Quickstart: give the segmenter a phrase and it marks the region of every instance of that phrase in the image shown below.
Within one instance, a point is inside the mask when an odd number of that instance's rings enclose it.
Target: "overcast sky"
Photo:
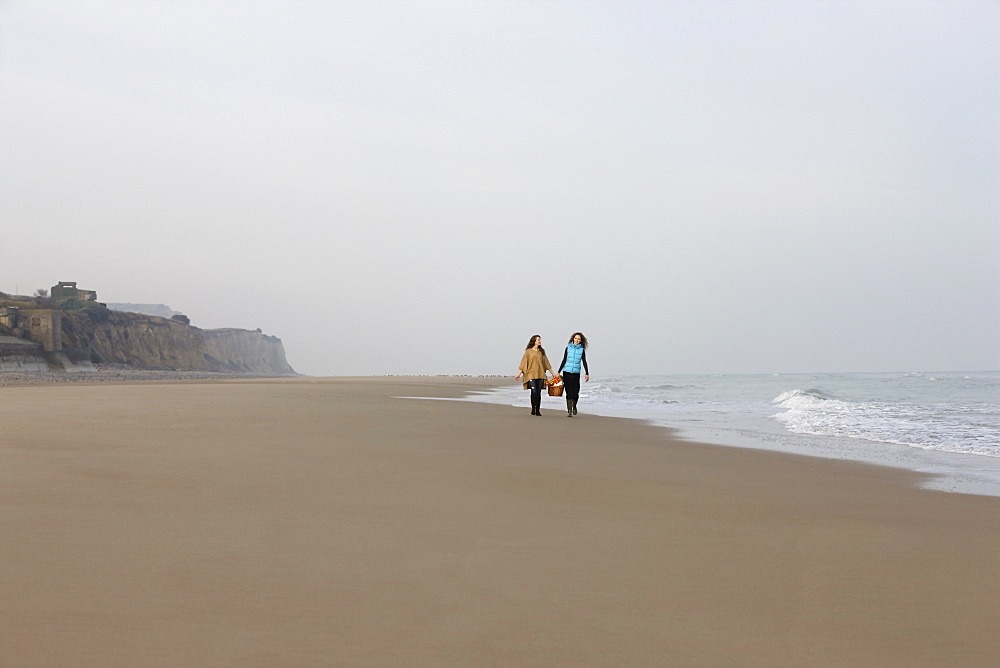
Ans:
[[[592,374],[1000,370],[1000,3],[991,0],[893,1],[333,2],[0,1],[0,291],[27,293],[66,280],[97,291],[100,301],[163,303],[190,316],[193,326],[257,328],[282,339],[291,366],[309,375],[413,373],[513,373],[530,334],[540,333],[556,364],[572,331],[588,334]]]

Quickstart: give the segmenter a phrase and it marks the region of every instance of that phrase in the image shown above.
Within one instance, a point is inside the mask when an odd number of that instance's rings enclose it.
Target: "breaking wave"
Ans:
[[[914,404],[877,401],[851,401],[837,398],[820,389],[796,389],[782,393],[771,401],[785,410],[772,416],[793,433],[846,437],[940,451],[1000,457],[1000,434],[995,426],[1000,409],[994,404]]]

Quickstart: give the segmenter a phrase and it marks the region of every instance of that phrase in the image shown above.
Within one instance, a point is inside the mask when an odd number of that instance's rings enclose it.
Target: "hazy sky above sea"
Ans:
[[[0,291],[25,293],[73,280],[105,302],[163,303],[188,315],[195,326],[257,328],[282,339],[291,366],[309,375],[513,373],[529,336],[540,332],[555,364],[571,332],[587,333],[592,374],[971,370],[1000,369],[1000,3],[991,0],[891,1],[336,2],[7,0],[0,3]]]

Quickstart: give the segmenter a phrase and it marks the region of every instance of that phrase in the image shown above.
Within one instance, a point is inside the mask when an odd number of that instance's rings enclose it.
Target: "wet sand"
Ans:
[[[280,379],[7,386],[0,395],[0,665],[159,666],[198,665],[770,665],[987,666],[1000,662],[1000,498],[950,494],[916,488],[917,475],[894,469],[672,440],[670,431],[634,421],[548,411],[539,419],[523,408],[394,396],[459,396],[466,390],[507,380],[465,378]]]

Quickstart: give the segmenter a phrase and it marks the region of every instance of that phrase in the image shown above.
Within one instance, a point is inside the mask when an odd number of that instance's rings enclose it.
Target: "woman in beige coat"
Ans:
[[[545,386],[546,372],[551,372],[553,377],[557,377],[548,360],[544,349],[541,345],[541,335],[535,335],[530,338],[526,349],[519,366],[519,372],[513,379],[518,380],[524,375],[523,387],[531,390],[531,404],[532,408],[531,415],[540,417],[541,391]]]

